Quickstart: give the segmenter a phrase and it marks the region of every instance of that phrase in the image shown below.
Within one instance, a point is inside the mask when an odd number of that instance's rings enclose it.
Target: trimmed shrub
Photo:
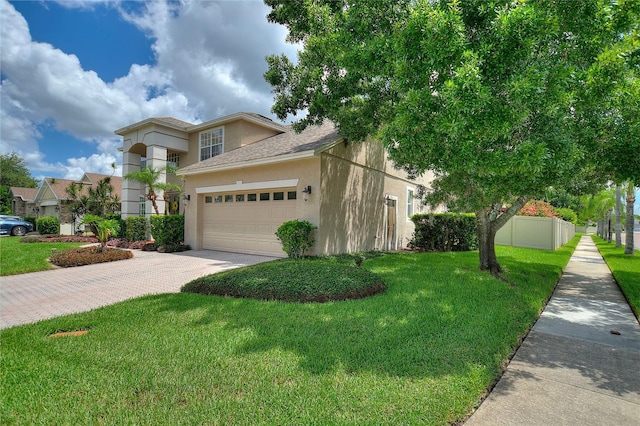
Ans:
[[[158,248],[165,247],[174,247],[179,245],[184,242],[184,215],[175,215],[159,216],[155,215],[150,217],[150,231]]]
[[[561,218],[566,221],[574,224],[578,224],[578,219],[577,215],[572,209],[568,208],[556,208],[555,211],[559,216]]]
[[[163,253],[181,252],[184,251],[191,250],[190,246],[183,243],[178,243],[180,244],[166,244],[159,247],[157,249],[158,252]]]
[[[118,229],[116,234],[112,235],[113,238],[124,238],[126,235],[126,223],[124,219],[122,219],[121,214],[117,214],[113,213],[114,214],[108,214],[104,215],[104,219],[109,220],[113,220],[117,221],[118,225]]]
[[[443,214],[418,214],[411,217],[415,225],[413,237],[409,244],[411,248],[423,251],[437,251],[441,252],[454,251],[470,251],[478,248],[476,222],[474,214],[460,214],[447,213]]]
[[[146,237],[147,227],[147,222],[145,216],[128,216],[125,221],[125,234],[127,241],[133,242],[134,241],[144,241],[148,238]]]
[[[133,257],[133,254],[129,251],[117,249],[109,249],[103,252],[100,247],[96,246],[87,247],[63,250],[59,251],[54,251],[49,259],[51,263],[61,267],[70,267],[94,264],[128,259]]]
[[[275,234],[282,244],[284,250],[287,254],[289,258],[302,258],[307,250],[312,247],[316,240],[310,235],[317,227],[307,221],[292,220],[284,223],[278,228]]]
[[[36,222],[37,230],[40,234],[46,234],[55,235],[59,234],[60,230],[60,223],[58,218],[51,216],[40,217]]]
[[[316,259],[302,260],[285,259],[236,269],[198,278],[184,285],[180,291],[184,292],[263,300],[277,300],[289,302],[325,302],[335,300],[357,299],[383,292],[387,287],[379,276],[363,268]]]

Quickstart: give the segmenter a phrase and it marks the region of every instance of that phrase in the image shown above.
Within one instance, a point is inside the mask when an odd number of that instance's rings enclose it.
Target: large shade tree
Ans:
[[[640,2],[624,2],[623,6],[627,7],[627,14],[615,18],[628,20],[628,25],[615,27],[620,29],[618,40],[603,51],[592,68],[587,81],[592,96],[586,102],[585,113],[590,116],[583,121],[596,120],[604,126],[586,126],[588,132],[593,132],[598,142],[596,153],[599,159],[598,164],[601,173],[617,184],[615,188],[620,189],[622,183],[626,190],[626,232],[625,254],[634,254],[634,242],[633,238],[634,220],[633,210],[635,201],[635,188],[640,186]]]
[[[265,78],[272,86],[276,98],[272,110],[282,119],[306,110],[305,117],[294,123],[296,131],[330,118],[348,141],[356,142],[371,137],[382,140],[395,164],[415,176],[431,169],[437,177],[425,195],[428,203],[444,203],[452,210],[476,212],[481,269],[497,274],[502,271],[494,250],[495,233],[532,197],[542,197],[548,185],[579,190],[593,169],[588,162],[592,139],[580,139],[581,100],[587,98],[586,74],[604,48],[615,43],[622,27],[630,23],[613,17],[624,12],[627,1],[585,0],[492,1],[482,0],[439,1],[435,0],[317,1],[265,0],[272,9],[267,19],[287,26],[290,41],[302,44],[295,63],[284,55],[269,56]]]
[[[16,152],[0,155],[0,214],[11,214],[11,204],[10,187],[18,187],[35,188],[39,182],[32,177],[30,172],[27,167],[25,161]]]

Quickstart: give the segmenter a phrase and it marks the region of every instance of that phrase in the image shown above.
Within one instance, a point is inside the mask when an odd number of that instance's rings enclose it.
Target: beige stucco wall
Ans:
[[[151,146],[161,146],[170,150],[184,152],[187,147],[188,135],[186,132],[163,126],[154,123],[150,123],[146,125],[123,135],[123,152],[135,152],[143,156],[147,155],[144,147]]]
[[[185,195],[192,197],[184,208],[186,224],[185,242],[195,249],[202,248],[202,214],[205,192],[196,193],[196,189],[214,186],[293,179],[299,179],[297,188],[300,195],[296,201],[297,219],[309,221],[318,227],[314,254],[329,254],[373,250],[384,250],[390,247],[401,249],[406,247],[415,227],[407,216],[407,189],[416,189],[418,184],[428,186],[431,175],[415,180],[409,180],[404,172],[394,169],[386,158],[386,152],[379,142],[369,141],[358,144],[339,144],[315,157],[270,165],[249,167],[185,177]],[[387,211],[385,199],[388,195],[396,200],[396,234],[391,246],[386,239]],[[308,201],[303,201],[301,190],[309,184],[313,189]],[[419,200],[414,200],[414,213],[421,212]]]
[[[242,146],[245,146],[257,141],[262,140],[280,133],[274,130],[265,128],[256,124],[242,120],[225,125],[225,146],[224,148],[225,152],[235,149]]]
[[[214,126],[189,133],[189,148],[187,153],[181,154],[181,162],[180,166],[183,167],[200,162],[199,157],[200,153],[199,146],[199,136],[201,132],[206,131],[220,127],[224,128],[224,153],[232,150],[275,135],[279,132],[258,125],[244,120],[241,120],[225,124],[221,126]]]
[[[308,220],[318,227],[320,220],[319,215],[320,195],[318,191],[320,179],[320,158],[312,158],[269,165],[243,168],[199,175],[186,176],[185,183],[185,195],[189,195],[191,199],[185,206],[185,243],[196,249],[200,249],[202,245],[202,211],[204,203],[204,193],[197,194],[196,189],[214,186],[237,184],[239,182],[246,184],[250,183],[292,179],[299,179],[297,188],[299,197],[296,201],[296,210],[297,218],[301,220]],[[312,185],[312,193],[308,201],[304,201],[301,192],[304,186]]]
[[[374,141],[367,141],[359,144],[339,144],[322,154],[322,200],[320,208],[320,226],[317,245],[319,251],[327,254],[395,248],[402,249],[406,246],[413,233],[414,226],[407,216],[407,192],[409,188],[415,190],[418,184],[428,185],[430,175],[414,181],[409,180],[404,172],[395,170],[387,159],[387,155],[381,143]],[[390,245],[386,238],[387,212],[385,199],[388,195],[396,200],[396,229],[394,242]],[[419,202],[414,200],[414,213],[419,212]]]

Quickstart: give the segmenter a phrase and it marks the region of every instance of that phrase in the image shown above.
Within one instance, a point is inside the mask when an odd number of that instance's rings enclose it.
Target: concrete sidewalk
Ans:
[[[543,313],[515,355],[501,379],[487,398],[465,425],[491,425],[640,425],[640,326],[590,237],[583,235]]]
[[[203,250],[178,253],[163,253],[134,250],[134,258],[127,260],[9,276],[0,278],[0,329],[64,315],[86,311],[132,298],[150,294],[178,292],[184,284],[198,277],[229,269],[263,262],[275,259],[271,257]]]

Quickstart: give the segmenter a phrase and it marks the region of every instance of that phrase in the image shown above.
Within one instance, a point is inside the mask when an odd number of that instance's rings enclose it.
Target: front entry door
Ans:
[[[386,201],[386,237],[385,248],[388,250],[397,250],[396,237],[397,207],[397,199],[395,199],[388,197]]]

